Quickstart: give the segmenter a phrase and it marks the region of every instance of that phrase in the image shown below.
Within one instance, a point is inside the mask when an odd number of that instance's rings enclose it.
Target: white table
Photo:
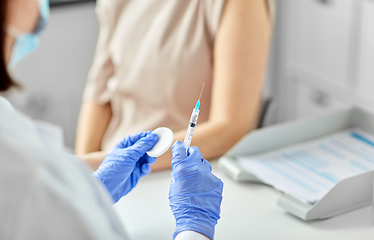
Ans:
[[[334,239],[344,240],[361,239],[359,240],[374,239],[374,227],[372,223],[372,210],[371,205],[327,220],[305,222],[295,217],[276,205],[280,193],[270,187],[264,185],[251,183],[236,183],[221,172],[217,166],[217,161],[212,161],[213,171],[224,183],[223,201],[221,208],[221,217],[216,228],[215,240],[221,240],[262,239],[267,240],[280,239],[291,240],[296,239],[301,240],[329,240]],[[132,240],[143,240],[172,239],[175,223],[168,201],[168,194],[171,176],[169,170],[153,173],[140,181],[137,187],[114,206]]]

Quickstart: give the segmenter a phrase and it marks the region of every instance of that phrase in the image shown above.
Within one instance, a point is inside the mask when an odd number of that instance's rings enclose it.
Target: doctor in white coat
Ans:
[[[0,95],[0,239],[35,239],[39,240],[50,239],[128,239],[122,225],[112,208],[112,204],[131,191],[140,178],[150,173],[150,166],[156,159],[145,154],[158,142],[157,136],[151,132],[144,132],[126,137],[116,145],[97,170],[91,175],[85,165],[65,152],[62,143],[62,134],[53,126],[38,123],[16,112],[8,101]],[[221,181],[211,173],[211,167],[196,147],[188,148],[188,157],[182,143],[176,142],[172,148],[173,156],[172,163],[173,167],[169,198],[170,206],[176,220],[176,228],[173,239],[213,239],[215,226],[219,217],[223,185]],[[46,25],[49,9],[48,0],[0,0],[0,23],[2,27],[0,42],[0,94],[17,85],[9,75],[8,70],[38,46],[40,34]],[[40,71],[44,71],[41,65]]]

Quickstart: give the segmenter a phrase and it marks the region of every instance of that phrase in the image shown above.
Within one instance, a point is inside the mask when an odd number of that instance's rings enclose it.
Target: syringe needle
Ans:
[[[204,81],[201,91],[199,98],[200,101],[201,97],[205,84],[205,83]]]

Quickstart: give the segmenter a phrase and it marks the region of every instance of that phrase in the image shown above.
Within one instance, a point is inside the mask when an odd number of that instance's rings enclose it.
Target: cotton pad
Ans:
[[[168,128],[164,127],[161,127],[154,130],[153,133],[157,134],[159,139],[155,146],[149,151],[146,153],[151,157],[158,157],[165,153],[170,147],[172,144],[174,139],[174,135],[173,131]]]

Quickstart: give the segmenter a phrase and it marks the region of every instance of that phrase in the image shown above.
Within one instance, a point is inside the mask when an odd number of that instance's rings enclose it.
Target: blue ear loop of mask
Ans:
[[[16,28],[12,26],[8,26],[6,29],[7,33],[15,38],[15,43],[13,47],[11,59],[9,65],[11,67],[15,66],[18,63],[24,58],[37,48],[39,44],[39,39],[41,34],[45,28],[48,20],[49,12],[49,0],[34,0],[39,3],[40,16],[33,32],[31,33],[23,33]]]

